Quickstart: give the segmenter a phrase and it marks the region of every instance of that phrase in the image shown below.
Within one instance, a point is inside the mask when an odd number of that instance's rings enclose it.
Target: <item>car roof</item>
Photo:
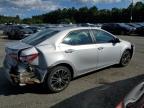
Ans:
[[[56,27],[52,28],[46,28],[49,30],[64,31],[68,31],[66,30],[70,31],[75,30],[88,29],[98,29],[102,30],[98,27]]]
[[[62,37],[63,38],[65,35],[66,37],[66,34],[72,31],[79,30],[83,30],[90,29],[88,30],[92,29],[106,31],[98,27],[56,27],[54,28],[48,28],[44,30],[50,30],[59,31],[58,34],[57,34],[54,36],[42,42],[41,44],[51,43],[55,43],[55,42],[59,43]]]

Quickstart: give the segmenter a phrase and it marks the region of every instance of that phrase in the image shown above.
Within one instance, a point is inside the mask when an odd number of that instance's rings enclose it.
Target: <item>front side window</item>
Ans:
[[[73,31],[69,33],[69,35],[64,38],[63,42],[64,44],[73,45],[81,45],[92,44],[92,39],[88,30],[80,30],[76,31]]]
[[[111,43],[114,39],[114,37],[108,33],[105,32],[100,30],[93,30],[93,33],[96,40],[96,43]]]

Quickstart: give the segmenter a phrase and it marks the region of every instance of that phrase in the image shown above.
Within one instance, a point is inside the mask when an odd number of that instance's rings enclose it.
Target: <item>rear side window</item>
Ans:
[[[110,34],[106,32],[99,30],[93,30],[93,33],[96,40],[96,43],[111,43],[114,39],[114,37]]]
[[[81,45],[92,44],[92,39],[90,34],[88,30],[76,30],[78,31],[74,31],[70,32],[68,36],[64,38],[63,42],[64,44],[73,45]]]

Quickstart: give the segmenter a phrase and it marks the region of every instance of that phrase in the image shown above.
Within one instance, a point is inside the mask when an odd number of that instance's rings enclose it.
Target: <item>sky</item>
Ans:
[[[61,9],[64,8],[68,8],[72,7],[79,8],[85,6],[89,7],[96,6],[100,9],[110,9],[115,7],[120,8],[124,8],[128,7],[128,5],[133,1],[131,0],[0,0],[0,15],[10,16],[14,16],[18,15],[22,18],[25,18],[30,17],[35,15],[39,15],[55,10],[59,8]],[[140,1],[144,2],[144,0],[133,0],[134,2],[135,3],[139,1]]]

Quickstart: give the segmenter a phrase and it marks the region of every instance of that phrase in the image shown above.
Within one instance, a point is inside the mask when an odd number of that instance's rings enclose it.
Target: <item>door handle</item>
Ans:
[[[99,47],[98,50],[103,50],[105,48],[103,47]]]
[[[73,49],[69,49],[64,51],[66,52],[64,53],[71,53],[75,51]]]

